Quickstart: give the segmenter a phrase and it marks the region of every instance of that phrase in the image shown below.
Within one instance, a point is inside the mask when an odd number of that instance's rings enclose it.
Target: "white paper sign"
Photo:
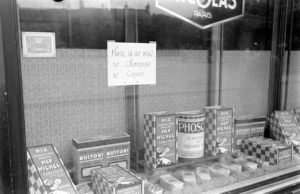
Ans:
[[[23,56],[26,57],[54,57],[57,55],[56,54],[55,33],[49,32],[22,32],[22,36]]]
[[[108,77],[108,86],[113,86],[136,85],[156,84],[156,42],[146,43],[121,43],[109,41],[107,43]]]

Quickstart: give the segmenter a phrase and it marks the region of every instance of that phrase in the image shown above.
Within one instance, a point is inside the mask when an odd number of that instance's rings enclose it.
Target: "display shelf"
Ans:
[[[143,171],[144,169],[146,174],[150,173],[151,174],[156,172],[170,169],[179,168],[181,167],[193,165],[198,163],[202,163],[207,161],[211,161],[220,159],[220,158],[229,156],[233,153],[226,153],[228,154],[223,154],[216,156],[208,156],[199,158],[189,161],[187,161],[183,159],[179,158],[178,163],[173,165],[156,168],[151,168],[147,166],[145,161],[143,160],[139,161],[139,164],[142,168]]]
[[[276,191],[277,189],[281,189],[290,185],[300,183],[300,175],[293,175],[296,174],[300,174],[300,163],[299,165],[291,167],[290,168],[271,173],[258,177],[243,181],[230,185],[220,188],[209,191],[204,192],[204,194],[226,193],[230,192],[233,193],[241,193],[245,194],[256,193],[268,193]],[[254,188],[254,185],[258,186],[254,189],[242,192],[241,190],[246,190],[247,187],[251,187]],[[288,176],[292,176],[288,178],[283,178]],[[279,179],[284,179],[282,180],[277,180]],[[265,184],[268,183],[270,184]]]
[[[298,175],[293,177],[292,177],[267,185],[245,192],[241,193],[244,194],[251,194],[268,193],[275,192],[291,186],[292,185],[300,184],[300,175]]]
[[[243,194],[256,193],[269,193],[274,192],[280,189],[291,186],[291,185],[300,184],[300,163],[299,165],[293,166],[286,169],[281,170],[271,173],[257,177],[253,177],[248,180],[241,181],[230,185],[214,189],[207,191],[203,191],[200,193],[206,194],[229,193],[239,193]],[[79,194],[91,194],[93,193],[91,189],[91,183],[87,184],[86,182],[81,184],[77,185],[77,187]],[[183,190],[174,193],[183,194],[181,193],[188,194],[194,194],[200,191],[198,185],[196,186],[185,187]]]
[[[231,173],[230,176],[212,176],[212,179],[209,181],[197,181],[197,185],[189,186],[185,185],[183,189],[179,191],[174,191],[171,193],[178,194],[188,194],[203,193],[207,194],[228,193],[241,193],[249,191],[255,188],[258,188],[252,192],[258,192],[262,189],[266,189],[268,188],[275,191],[280,188],[286,187],[295,184],[300,183],[300,155],[294,155],[293,160],[277,165],[271,165],[266,168],[257,168],[257,170],[247,170],[243,169],[242,173]],[[180,163],[177,165],[156,169],[152,171],[147,168],[144,169],[144,172],[138,174],[145,179],[155,184],[159,184],[159,176],[163,174],[170,174],[181,181],[181,174],[182,170],[194,170],[198,166],[209,165],[213,163],[218,165],[220,161],[220,157],[213,157],[211,158],[207,158],[191,162],[184,163]],[[222,155],[223,156],[230,156],[230,154]]]

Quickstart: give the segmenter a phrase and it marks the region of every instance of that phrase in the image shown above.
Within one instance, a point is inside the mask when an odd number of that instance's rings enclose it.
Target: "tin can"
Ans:
[[[205,116],[203,111],[197,110],[196,111],[192,111],[184,112],[177,113],[176,122],[176,124],[178,132],[178,157],[188,161],[191,160],[198,158],[203,157],[204,153],[204,126]]]

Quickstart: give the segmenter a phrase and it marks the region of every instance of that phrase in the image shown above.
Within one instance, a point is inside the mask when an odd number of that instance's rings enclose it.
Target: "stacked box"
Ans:
[[[109,133],[94,137],[89,137],[73,138],[72,142],[73,146],[73,165],[74,171],[73,176],[76,183],[87,182],[91,182],[91,170],[95,168],[104,167],[114,165],[118,165],[124,168],[129,168],[130,164],[130,138],[128,134],[124,132],[118,132],[114,133]]]
[[[92,183],[92,187],[95,194],[143,194],[144,192],[144,188],[143,181],[139,178],[129,171],[119,166],[110,166],[108,167],[99,168],[91,170]]]
[[[239,150],[241,147],[241,143],[243,139],[251,137],[255,137],[264,136],[264,134],[266,119],[265,117],[246,117],[248,118],[236,119],[235,118],[234,139],[234,148]]]
[[[294,149],[297,153],[300,153],[300,128],[295,116],[292,111],[276,111],[271,115],[270,124],[271,132],[273,136],[275,139],[280,141],[285,144],[292,144]]]
[[[233,126],[233,108],[228,108],[220,106],[215,106],[211,107],[208,107],[204,108],[205,116],[205,128],[204,151],[205,155],[210,155],[214,156],[225,153],[231,153],[232,151],[232,146],[234,133]]]
[[[278,141],[275,141],[267,138],[259,137],[251,137],[253,138],[248,138],[243,140],[242,142],[241,151],[250,156],[254,156],[259,159],[263,161],[267,162],[272,165],[276,165],[279,164],[292,160],[293,155],[292,146],[293,145],[286,145]]]
[[[27,153],[28,177],[29,193],[38,193],[45,194],[60,193],[77,194],[76,189],[68,173],[65,168],[63,163],[61,159],[58,155],[56,149],[51,145],[45,145],[41,146],[33,147],[28,148]]]
[[[145,159],[147,167],[155,168],[172,165],[178,162],[178,155],[177,151],[178,147],[177,138],[177,132],[175,126],[175,114],[169,114],[165,112],[158,112],[156,113],[150,113],[144,115],[144,136],[145,140],[144,144],[145,152]]]

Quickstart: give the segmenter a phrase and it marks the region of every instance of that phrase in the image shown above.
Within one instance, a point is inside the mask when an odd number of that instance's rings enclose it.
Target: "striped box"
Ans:
[[[52,145],[45,145],[41,146],[33,147],[28,148],[27,153],[28,175],[29,193],[40,194],[65,193],[72,194],[77,194],[77,191],[68,173],[65,168],[63,163],[56,150]]]
[[[244,118],[234,119],[234,148],[236,149],[240,149],[241,147],[241,143],[243,139],[251,137],[255,137],[264,136],[264,133],[266,121],[266,117],[246,117]]]
[[[247,155],[251,156],[255,156],[255,157],[272,165],[275,165],[283,163],[287,161],[291,161],[293,157],[292,145],[286,145],[278,141],[275,141],[267,138],[259,137],[253,137],[251,138],[247,138],[243,140],[242,139],[241,151]]]
[[[272,134],[275,139],[280,141],[285,144],[289,145],[292,144],[295,151],[300,154],[300,128],[293,111],[275,111],[271,116],[270,122],[270,126],[271,132]]]
[[[178,147],[177,138],[177,131],[175,125],[175,114],[169,114],[165,112],[159,112],[155,113],[144,114],[144,136],[145,140],[144,144],[145,152],[145,157],[146,165],[151,168],[156,168],[164,166],[168,166],[174,164],[178,162],[178,155],[177,151]]]
[[[232,148],[234,132],[233,121],[234,117],[233,116],[234,112],[233,108],[228,108],[220,106],[213,106],[211,107],[205,107],[204,110],[205,114],[204,145],[204,151],[205,155],[209,155],[214,156],[221,154],[228,153],[232,153]]]

